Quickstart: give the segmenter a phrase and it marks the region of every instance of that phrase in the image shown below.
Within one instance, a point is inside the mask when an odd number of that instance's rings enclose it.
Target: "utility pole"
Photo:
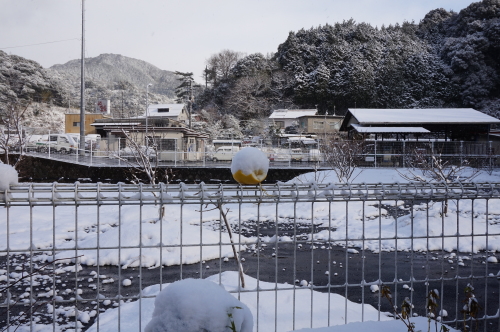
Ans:
[[[206,66],[205,73],[205,88],[209,87],[208,86],[208,66]]]
[[[189,122],[189,126],[190,130],[192,127],[192,123],[191,125],[192,119],[191,120],[192,106],[192,98],[193,100],[192,91],[192,80],[190,80],[189,83],[189,100],[188,104]]]
[[[121,118],[125,117],[124,116],[124,92],[122,88],[122,105],[121,114]]]
[[[80,154],[85,156],[85,95],[85,79],[84,70],[85,48],[85,0],[82,0],[82,33],[81,56],[81,87],[80,110]]]
[[[149,87],[153,85],[150,82],[147,86],[146,93],[146,115],[145,113],[146,119],[146,127],[145,131],[146,141],[146,147],[148,147],[148,112],[149,105],[148,100],[149,91]]]

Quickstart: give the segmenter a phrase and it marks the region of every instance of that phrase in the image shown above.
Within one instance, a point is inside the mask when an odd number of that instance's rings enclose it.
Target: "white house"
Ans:
[[[318,114],[316,109],[299,109],[295,110],[283,109],[279,109],[274,111],[269,117],[271,125],[272,124],[278,128],[285,128],[289,126],[296,125],[298,124],[298,118],[302,116],[310,116]]]
[[[147,114],[148,118],[168,118],[168,119],[180,122],[187,122],[188,116],[187,110],[185,104],[152,104],[148,106]],[[144,113],[144,118],[146,115]]]

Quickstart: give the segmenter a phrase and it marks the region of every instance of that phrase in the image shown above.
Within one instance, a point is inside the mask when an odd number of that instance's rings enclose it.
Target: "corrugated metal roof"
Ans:
[[[89,125],[94,126],[130,126],[139,125],[142,123],[138,122],[118,122],[114,123],[110,122],[95,122]]]
[[[271,119],[293,119],[297,118],[301,116],[316,115],[317,111],[316,109],[304,109],[292,110],[284,109],[274,110],[273,113],[268,117]]]
[[[358,124],[352,124],[352,126],[357,132],[362,133],[429,133],[430,131],[422,127],[365,127]]]
[[[445,109],[349,109],[354,118],[361,124],[423,124],[449,123],[452,124],[487,124],[500,123],[500,120],[470,108],[447,108]]]

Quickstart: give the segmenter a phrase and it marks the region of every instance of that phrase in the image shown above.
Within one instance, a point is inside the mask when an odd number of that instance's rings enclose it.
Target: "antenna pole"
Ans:
[[[81,87],[80,110],[80,154],[85,156],[85,95],[85,78],[84,74],[85,44],[85,0],[82,0],[82,33],[81,56]]]

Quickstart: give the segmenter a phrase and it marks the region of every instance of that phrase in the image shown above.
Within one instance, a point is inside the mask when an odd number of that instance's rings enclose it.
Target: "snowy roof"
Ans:
[[[95,122],[89,125],[94,126],[130,126],[139,125],[142,123],[138,122]]]
[[[311,144],[316,143],[316,140],[312,138],[304,137],[289,137],[288,140],[291,141],[300,141],[304,143],[305,144]]]
[[[184,108],[185,104],[153,104],[148,106],[148,116],[153,117],[175,117],[179,116]]]
[[[422,127],[364,127],[358,124],[352,124],[352,126],[357,132],[362,133],[429,133],[430,131]]]
[[[269,117],[271,119],[295,119],[302,116],[307,116],[316,115],[317,111],[316,109],[303,109],[293,110],[283,109],[279,109],[274,111],[273,112]]]
[[[349,109],[349,111],[359,124],[365,124],[427,124],[436,124],[440,123],[461,124],[491,124],[496,123],[500,124],[500,120],[470,108],[449,108],[445,109]]]

